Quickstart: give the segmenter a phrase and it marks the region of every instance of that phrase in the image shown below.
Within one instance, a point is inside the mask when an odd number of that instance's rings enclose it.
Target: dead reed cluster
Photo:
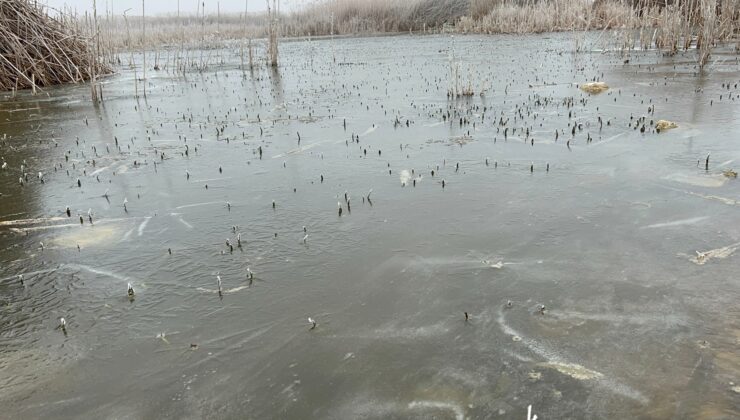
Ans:
[[[702,68],[709,60],[712,50],[718,43],[738,41],[737,34],[740,29],[740,0],[677,0],[668,4],[658,4],[642,1],[631,8],[630,18],[625,27],[629,29],[621,31],[621,39],[616,40],[623,51],[628,51],[636,48],[645,49],[657,48],[668,54],[695,49],[698,53],[697,61]]]
[[[98,60],[89,38],[84,36],[65,20],[64,16],[52,17],[35,2],[24,0],[0,0],[0,89],[6,91],[28,88],[33,88],[66,83],[75,82],[93,79],[95,75],[109,73],[110,69],[105,63]]]
[[[105,14],[101,19],[101,44],[114,51],[125,51],[159,47],[180,47],[183,43],[186,48],[214,48],[223,46],[223,40],[240,40],[248,37],[261,38],[267,37],[268,21],[266,13],[250,13],[245,21],[243,13],[218,15],[187,13],[182,11],[180,15],[168,15],[148,16],[143,20],[140,11],[129,11],[126,16]],[[142,31],[146,26],[146,36],[143,36]]]
[[[215,46],[219,41],[241,39],[248,33],[248,38],[265,38],[269,42],[277,33],[281,37],[294,37],[393,32],[432,32],[447,31],[477,33],[535,33],[539,32],[612,29],[624,32],[615,40],[625,48],[659,48],[669,52],[692,47],[704,47],[731,38],[740,28],[740,0],[413,0],[328,0],[313,2],[304,7],[286,13],[280,11],[278,2],[267,0],[271,12],[209,15],[180,15],[146,17],[150,30],[145,38],[139,35],[141,16],[129,16],[127,21],[120,16],[106,16],[101,36],[106,39],[101,43],[116,49],[134,49],[144,42],[154,46],[185,44],[203,47]]]
[[[392,32],[531,33],[557,31],[610,30],[603,39],[625,52],[635,49],[659,49],[669,54],[696,48],[698,62],[702,66],[708,62],[716,43],[737,40],[736,34],[740,31],[740,0],[321,0],[288,12],[280,11],[280,0],[267,0],[267,12],[249,13],[247,1],[243,13],[206,14],[204,2],[197,2],[195,11],[183,10],[168,16],[144,16],[144,1],[141,13],[129,10],[119,17],[108,12],[100,20],[96,14],[73,15],[70,11],[50,13],[32,0],[0,0],[0,89],[9,90],[91,80],[92,98],[103,97],[97,85],[97,77],[110,72],[110,65],[121,64],[122,52],[129,52],[128,65],[134,67],[133,51],[152,52],[154,56],[153,70],[159,69],[162,53],[165,65],[171,60],[176,70],[204,69],[213,57],[204,50],[235,44],[223,42],[240,40],[242,67],[254,68],[252,39],[264,39],[257,43],[259,51],[264,51],[266,66],[278,66],[278,38]],[[465,87],[460,70],[455,68],[456,82],[450,91],[453,96],[469,95],[472,89]],[[146,79],[146,58],[143,70]]]
[[[453,23],[468,13],[470,5],[469,0],[330,0],[311,4],[305,8],[291,14],[285,19],[286,33],[321,35],[329,34],[333,25],[334,33],[343,34],[378,32],[416,32],[440,28],[447,24]]]
[[[589,0],[471,0],[471,13],[461,18],[457,28],[465,32],[486,33],[535,33],[546,32],[620,28],[628,25],[633,12],[626,3],[615,1],[608,1],[596,2]]]
[[[561,31],[614,30],[607,42],[613,42],[624,51],[637,48],[646,49],[659,49],[670,54],[683,50],[697,49],[699,65],[704,66],[708,61],[713,47],[718,43],[737,39],[736,35],[740,30],[740,0],[329,0],[313,4],[287,17],[284,22],[288,32],[296,35],[327,34],[331,23],[337,33],[428,31],[450,31],[468,33],[532,33]]]

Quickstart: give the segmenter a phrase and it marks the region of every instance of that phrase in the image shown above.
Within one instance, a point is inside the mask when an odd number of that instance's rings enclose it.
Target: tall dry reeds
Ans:
[[[26,88],[33,88],[88,80],[111,71],[107,64],[99,59],[99,43],[92,44],[90,36],[84,36],[78,25],[71,24],[70,16],[60,15],[53,17],[35,2],[24,0],[0,0],[0,89],[7,91]]]
[[[700,0],[700,7],[701,21],[699,33],[699,39],[697,42],[697,47],[699,51],[699,64],[702,68],[708,63],[712,48],[717,40],[717,30],[718,28],[716,12],[717,14],[717,0]]]
[[[118,60],[114,53],[129,50],[154,49],[157,58],[159,48],[179,46],[176,63],[179,72],[189,68],[204,69],[209,62],[204,50],[223,46],[229,40],[241,41],[242,67],[246,66],[245,38],[248,46],[250,69],[252,65],[252,39],[264,39],[256,42],[261,52],[264,47],[266,65],[277,66],[278,38],[393,32],[523,33],[567,31],[602,30],[599,41],[612,42],[625,52],[635,48],[658,49],[670,54],[696,48],[699,63],[703,65],[709,60],[711,48],[719,42],[735,39],[740,19],[740,0],[321,0],[281,14],[279,1],[267,0],[267,12],[247,13],[247,4],[245,0],[245,12],[238,14],[207,14],[200,0],[196,10],[168,16],[146,17],[146,37],[142,36],[145,28],[140,16],[106,16],[106,21],[99,32],[100,53],[112,62]],[[189,58],[189,50],[197,50],[201,60]],[[576,35],[576,51],[584,48],[582,43]]]
[[[463,31],[481,33],[532,33],[566,31],[629,29],[638,28],[647,21],[639,19],[644,11],[649,10],[653,1],[640,1],[641,6],[637,7],[633,6],[633,2],[618,0],[471,0],[470,14],[461,19],[457,27]],[[655,22],[648,22],[651,27],[655,27]]]
[[[125,20],[123,15],[111,16],[105,27],[101,31],[101,35],[105,40],[104,44],[114,52],[140,50],[144,47],[151,48],[177,48],[181,50],[192,48],[204,48],[208,49],[223,46],[224,41],[241,40],[246,36],[260,38],[267,36],[267,23],[266,13],[251,13],[245,17],[243,13],[235,14],[221,14],[220,18],[215,14],[211,15],[201,10],[199,1],[198,11],[179,9],[179,14],[146,16],[146,38],[142,37],[142,17],[138,15],[127,14]]]
[[[284,24],[286,33],[304,36],[309,34],[316,35],[327,35],[334,29],[335,34],[346,34],[376,32],[399,32],[422,31],[426,28],[440,28],[447,23],[453,23],[468,13],[470,5],[469,0],[329,0],[310,4],[304,9],[291,13],[286,19]]]
[[[673,54],[679,51],[697,50],[697,61],[700,67],[704,67],[709,61],[712,49],[719,43],[731,40],[737,35],[740,23],[740,0],[678,0],[663,7],[652,4],[645,5],[635,15],[632,27],[641,28],[641,48],[657,48],[668,54]],[[647,32],[647,28],[652,30],[652,36]]]

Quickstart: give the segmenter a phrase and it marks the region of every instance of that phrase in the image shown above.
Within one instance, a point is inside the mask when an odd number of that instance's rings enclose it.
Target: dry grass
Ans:
[[[209,48],[222,45],[223,41],[240,40],[246,38],[263,38],[269,41],[270,27],[274,24],[278,37],[296,37],[391,32],[423,31],[442,27],[445,23],[453,23],[466,14],[469,6],[468,0],[330,0],[311,4],[297,12],[275,14],[271,17],[265,12],[245,14],[244,13],[216,15],[212,14],[200,15],[191,11],[182,11],[178,14],[146,17],[146,39],[142,35],[142,18],[140,11],[130,11],[127,17],[106,15],[101,26],[102,43],[109,51],[122,51],[137,50],[143,47],[174,47],[183,45],[187,47]],[[277,8],[275,2],[270,2],[271,11]]]
[[[611,29],[621,31],[616,40],[623,49],[639,48],[659,48],[669,53],[700,46],[705,48],[733,37],[737,31],[740,18],[740,0],[675,0],[666,6],[663,0],[362,0],[324,0],[309,5],[297,11],[275,14],[272,18],[266,14],[190,15],[147,17],[148,35],[146,41],[150,46],[195,45],[202,48],[217,44],[221,41],[248,38],[268,38],[274,32],[287,37],[395,32],[422,32],[447,30],[475,33],[535,33],[539,32]],[[107,16],[104,27],[105,45],[115,50],[138,48],[144,40],[140,35],[141,16],[129,16],[129,30],[121,17]]]
[[[457,28],[466,32],[489,33],[530,33],[556,31],[617,29],[614,40],[624,52],[635,48],[648,49],[657,48],[669,54],[696,48],[698,65],[703,68],[709,61],[712,49],[719,43],[731,40],[738,32],[740,21],[740,0],[676,0],[671,2],[658,0],[637,0],[633,1],[603,0],[593,2],[589,0],[471,0],[470,13],[460,19]]]
[[[335,34],[346,34],[377,32],[396,32],[423,31],[427,29],[440,28],[445,24],[455,22],[469,12],[469,0],[330,0],[310,5],[303,10],[291,14],[285,19],[286,33],[303,36],[310,34],[315,35],[330,34],[333,18]]]
[[[141,11],[129,11],[127,16],[71,16],[66,12],[53,19],[29,0],[0,0],[0,35],[4,41],[0,48],[0,88],[5,90],[93,79],[109,70],[105,63],[120,63],[124,52],[130,52],[128,63],[133,66],[133,51],[154,50],[154,69],[161,66],[160,49],[167,55],[164,66],[170,62],[179,71],[205,68],[212,57],[202,50],[223,46],[225,41],[240,40],[243,66],[253,67],[252,39],[264,38],[259,47],[265,52],[265,63],[276,67],[278,54],[277,41],[280,36],[292,37],[393,32],[408,32],[531,33],[555,31],[610,30],[606,41],[616,43],[624,52],[637,48],[649,49],[657,48],[669,54],[696,48],[698,62],[702,67],[709,62],[712,49],[717,43],[732,40],[740,27],[740,0],[672,0],[667,6],[664,0],[321,0],[296,11],[281,14],[279,0],[266,0],[271,12],[206,15],[200,7],[195,11],[178,10],[176,14],[142,18]],[[456,84],[451,90],[455,96],[472,91]]]
[[[90,42],[90,37],[82,36],[82,31],[63,16],[56,18],[51,17],[34,2],[23,0],[0,0],[0,89],[7,91],[25,88],[33,88],[65,83],[76,82],[93,79],[96,74],[108,73],[110,69],[103,63],[97,60],[97,53]]]
[[[482,33],[530,33],[598,29],[608,29],[625,25],[630,16],[630,8],[617,3],[603,3],[594,5],[590,0],[568,0],[534,1],[521,2],[514,0],[495,1],[478,0],[474,2],[478,5],[477,12],[479,17],[468,16],[461,18],[459,26],[463,31]]]
[[[679,51],[697,50],[697,63],[703,68],[709,61],[712,49],[719,43],[730,41],[738,32],[740,21],[740,0],[726,0],[719,2],[715,0],[687,0],[682,2],[678,1],[663,7],[652,6],[639,9],[634,15],[628,27],[640,29],[639,46],[644,49],[657,48],[668,54],[673,54]],[[625,42],[625,49],[634,48],[636,40],[632,39]]]

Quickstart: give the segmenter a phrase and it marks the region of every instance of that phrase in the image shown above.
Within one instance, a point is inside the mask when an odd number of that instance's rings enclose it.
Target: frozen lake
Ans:
[[[740,254],[740,182],[723,171],[740,169],[740,70],[735,53],[716,51],[709,71],[699,74],[693,56],[604,52],[596,34],[585,38],[586,52],[573,54],[573,34],[523,36],[404,36],[281,43],[281,69],[242,72],[239,48],[205,52],[221,63],[201,72],[148,71],[147,98],[134,99],[134,74],[126,65],[104,82],[104,104],[92,106],[88,86],[66,86],[0,103],[0,219],[0,403],[7,418],[355,418],[524,419],[529,403],[540,418],[737,418],[740,414]],[[451,67],[472,96],[449,98]],[[605,81],[611,89],[595,96],[584,92],[577,85],[594,80]],[[664,118],[679,126],[657,134],[653,124]],[[127,297],[127,283],[134,287],[135,299]]]

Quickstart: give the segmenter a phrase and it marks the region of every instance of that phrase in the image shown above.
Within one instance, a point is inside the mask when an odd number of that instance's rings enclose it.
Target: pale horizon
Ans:
[[[201,4],[205,4],[206,14],[216,14],[220,9],[220,13],[227,14],[243,13],[246,5],[245,0],[179,0],[180,14],[195,14]],[[129,16],[141,16],[142,0],[97,0],[96,5],[98,14],[104,14],[108,11],[114,15],[122,15],[127,9]],[[43,0],[39,2],[53,9],[62,10],[66,7],[80,13],[93,10],[93,0]],[[145,3],[145,12],[147,16],[175,14],[178,10],[178,0],[165,0],[155,1],[151,0]],[[293,10],[309,3],[303,0],[281,0],[280,5],[281,11]],[[257,13],[266,11],[266,2],[262,0],[248,0],[248,13]]]

